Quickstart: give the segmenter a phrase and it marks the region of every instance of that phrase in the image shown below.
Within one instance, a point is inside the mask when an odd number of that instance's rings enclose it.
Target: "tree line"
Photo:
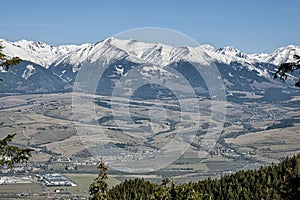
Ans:
[[[259,199],[269,200],[284,199],[300,200],[300,154],[299,154],[281,161],[279,164],[273,164],[270,166],[263,166],[258,169],[242,171],[239,171],[233,174],[220,176],[222,177],[218,179],[212,179],[210,178],[196,182],[192,182],[181,184],[177,184],[169,179],[163,179],[161,184],[152,183],[141,178],[131,179],[127,180],[108,190],[108,186],[106,182],[107,178],[108,169],[102,161],[98,167],[99,171],[99,175],[90,186],[90,190],[91,199],[98,200],[102,199],[113,200],[225,200],[242,199],[246,200]]]

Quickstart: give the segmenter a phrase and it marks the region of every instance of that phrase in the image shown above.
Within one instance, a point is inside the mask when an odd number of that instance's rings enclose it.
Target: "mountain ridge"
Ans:
[[[280,63],[292,61],[293,55],[300,54],[300,46],[291,45],[277,49],[272,54],[246,54],[233,47],[229,46],[217,49],[210,45],[200,45],[196,47],[174,47],[159,43],[142,42],[135,40],[122,40],[111,37],[94,44],[87,43],[80,45],[64,45],[55,47],[42,42],[38,42],[23,40],[15,42],[11,42],[4,40],[0,40],[4,47],[3,51],[8,57],[19,56],[23,61],[21,67],[13,67],[9,72],[1,71],[1,76],[11,84],[5,86],[0,85],[0,90],[5,91],[20,91],[31,92],[44,91],[49,92],[64,91],[71,88],[76,78],[77,72],[81,69],[83,65],[94,65],[101,60],[106,66],[111,78],[106,80],[107,87],[105,91],[114,86],[114,82],[121,77],[126,75],[129,70],[134,66],[147,64],[153,66],[150,71],[145,69],[141,71],[142,77],[151,72],[162,73],[162,69],[168,66],[176,67],[178,63],[183,66],[179,67],[180,73],[185,74],[187,79],[190,77],[195,77],[194,83],[198,81],[193,72],[189,71],[191,67],[189,63],[197,63],[206,66],[214,62],[221,74],[223,82],[228,90],[247,90],[251,92],[268,87],[279,88],[292,86],[289,84],[285,85],[277,80],[273,80],[273,74]],[[37,77],[50,77],[50,84]],[[43,83],[38,83],[39,87],[34,87],[36,81],[40,81]],[[13,86],[16,79],[19,86]],[[206,87],[202,80],[202,89]]]
[[[203,44],[196,47],[190,47],[186,46],[182,47],[173,47],[169,45],[158,43],[143,42],[131,39],[119,39],[111,37],[93,44],[87,43],[79,45],[65,45],[53,46],[44,42],[27,40],[23,39],[15,42],[11,42],[4,39],[0,39],[1,44],[5,47],[4,53],[10,57],[17,56],[24,60],[34,62],[41,65],[47,69],[52,64],[56,64],[63,61],[70,54],[82,53],[81,56],[84,56],[85,51],[99,49],[99,45],[102,49],[105,45],[110,45],[129,53],[136,53],[137,57],[145,58],[138,54],[141,48],[146,49],[154,49],[158,50],[164,48],[168,51],[174,50],[187,49],[190,51],[203,51],[208,52],[213,55],[213,58],[218,61],[224,62],[228,62],[222,55],[233,58],[229,61],[236,61],[236,57],[239,58],[244,59],[251,63],[258,62],[262,62],[275,65],[279,65],[285,62],[292,62],[294,54],[300,54],[300,46],[293,45],[289,45],[278,48],[269,54],[266,53],[250,54],[245,53],[231,46],[227,46],[220,48],[216,48],[208,44]],[[72,64],[79,64],[82,60],[73,57]]]

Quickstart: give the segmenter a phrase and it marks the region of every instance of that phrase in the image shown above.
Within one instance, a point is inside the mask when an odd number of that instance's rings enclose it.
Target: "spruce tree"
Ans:
[[[108,178],[107,173],[108,173],[108,169],[105,165],[104,162],[100,161],[98,166],[97,168],[99,171],[98,177],[94,179],[93,183],[89,186],[89,192],[92,200],[104,200],[108,198],[107,194],[108,190],[108,186],[107,182],[106,182]]]

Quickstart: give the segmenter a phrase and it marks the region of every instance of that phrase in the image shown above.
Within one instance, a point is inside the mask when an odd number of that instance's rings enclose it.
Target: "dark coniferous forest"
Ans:
[[[240,171],[230,175],[225,175],[218,179],[210,179],[210,178],[196,182],[191,182],[184,184],[177,184],[173,181],[168,179],[163,179],[161,184],[155,184],[140,178],[127,180],[109,190],[100,190],[103,194],[99,194],[93,199],[144,200],[150,199],[173,200],[193,200],[222,200],[243,199],[247,200],[258,199],[270,200],[277,199],[287,199],[300,200],[300,154],[286,159],[275,165],[268,166],[264,166],[254,170]],[[106,179],[107,175],[100,171],[101,177]],[[108,168],[104,168],[105,173]],[[99,188],[94,188],[94,192]]]

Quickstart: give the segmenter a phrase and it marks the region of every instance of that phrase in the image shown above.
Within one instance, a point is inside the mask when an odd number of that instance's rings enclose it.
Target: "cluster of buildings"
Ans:
[[[17,172],[24,173],[31,172],[37,170],[37,168],[36,168],[31,164],[25,164],[27,165],[19,164],[15,164],[14,168],[12,168],[8,166],[0,166],[0,173],[4,174],[15,173],[19,173]]]
[[[215,155],[222,156],[228,158],[235,159],[240,157],[241,155],[239,154],[233,149],[227,147],[227,148],[223,146],[218,143],[215,146],[210,152],[211,155]]]
[[[23,183],[33,183],[35,180],[30,176],[1,176],[0,179],[0,185],[5,184]]]
[[[151,151],[146,150],[141,153],[136,153],[128,151],[129,152],[121,152],[116,159],[117,160],[122,161],[126,162],[124,161],[136,160],[140,160],[152,158],[156,156],[159,152],[159,150],[155,150]]]
[[[38,174],[37,176],[39,181],[43,181],[48,186],[76,186],[76,184],[64,176],[58,173],[55,173],[51,174],[44,174],[42,175]]]

